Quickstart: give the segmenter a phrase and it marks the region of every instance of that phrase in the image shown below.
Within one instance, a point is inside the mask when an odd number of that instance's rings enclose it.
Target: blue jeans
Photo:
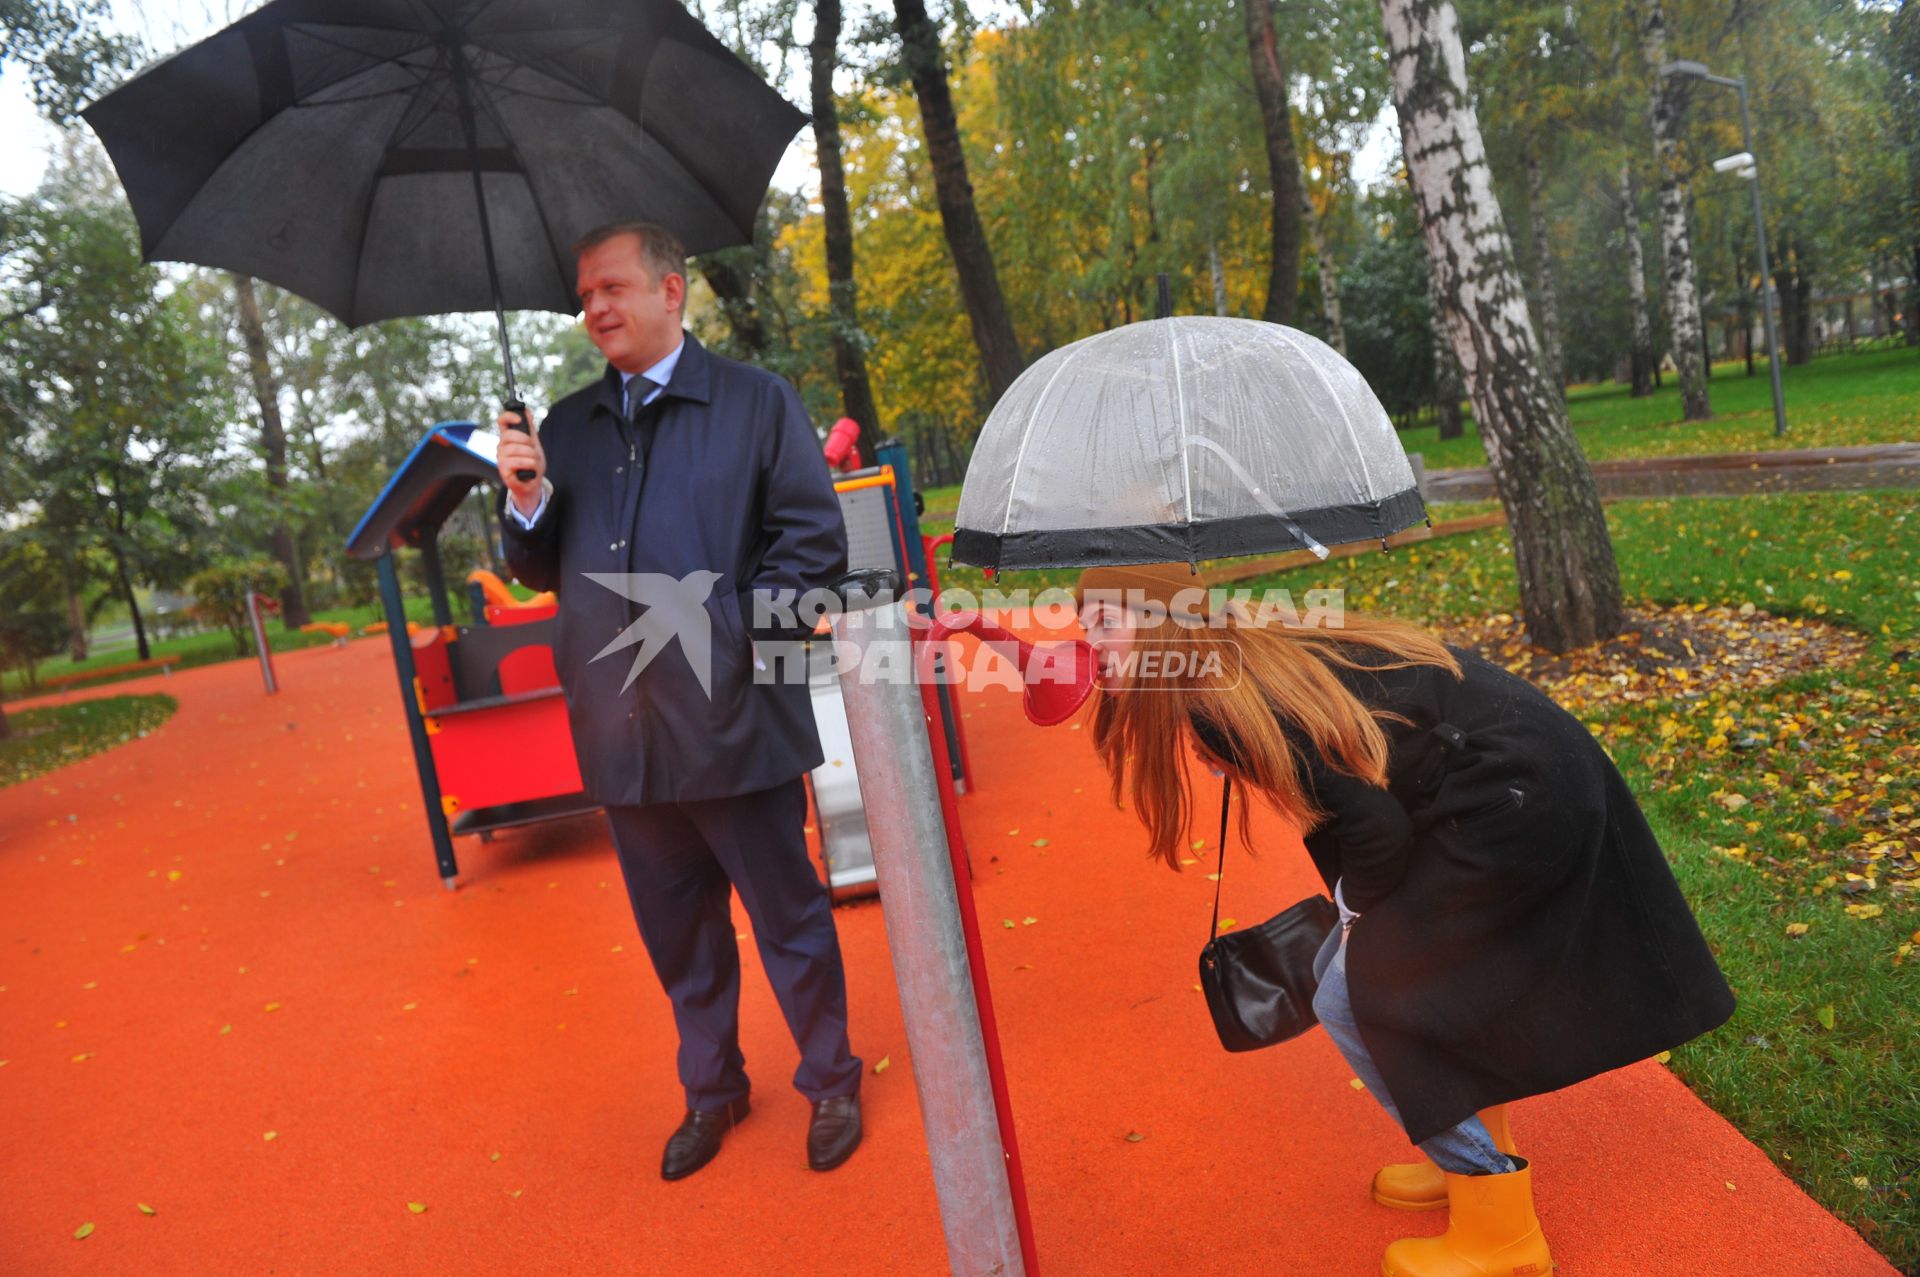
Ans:
[[[1387,1088],[1361,1038],[1352,1013],[1346,973],[1346,927],[1337,925],[1316,957],[1315,966],[1320,982],[1313,1002],[1315,1013],[1356,1075],[1398,1124],[1404,1124]],[[1506,1174],[1516,1168],[1497,1148],[1483,1122],[1475,1115],[1419,1144],[1419,1148],[1444,1171],[1459,1174]]]

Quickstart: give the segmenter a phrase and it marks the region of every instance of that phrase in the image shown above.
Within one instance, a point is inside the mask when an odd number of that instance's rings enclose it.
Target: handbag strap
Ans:
[[[1219,861],[1216,876],[1216,894],[1213,909],[1212,925],[1209,932],[1209,943],[1217,936],[1219,928],[1219,914],[1220,894],[1224,873],[1224,855],[1229,826],[1229,808],[1231,793],[1231,776],[1223,776],[1223,790],[1221,806],[1221,826],[1219,842]]]

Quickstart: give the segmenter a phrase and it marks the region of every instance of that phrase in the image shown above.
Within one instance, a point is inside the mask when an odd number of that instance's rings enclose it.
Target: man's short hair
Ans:
[[[656,223],[635,220],[606,224],[587,233],[571,246],[575,257],[612,240],[627,235],[637,237],[643,262],[658,286],[668,274],[678,274],[685,280],[687,273],[685,248],[680,239],[665,227]]]

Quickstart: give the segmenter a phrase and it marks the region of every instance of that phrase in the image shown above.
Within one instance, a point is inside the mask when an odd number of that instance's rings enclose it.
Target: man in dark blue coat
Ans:
[[[575,246],[584,324],[609,364],[603,377],[559,402],[532,435],[504,414],[498,455],[507,559],[516,579],[559,596],[553,646],[586,793],[604,805],[640,932],[674,1010],[687,1114],[666,1144],[661,1174],[677,1180],[711,1161],[725,1131],[747,1114],[749,1085],[738,1043],[739,962],[729,892],[738,889],[775,995],[802,1054],[794,1085],[814,1103],[807,1141],[810,1166],[823,1171],[843,1163],[862,1137],[857,1093],[863,1064],[849,1051],[844,974],[828,894],[806,851],[804,774],[823,761],[805,680],[765,676],[775,636],[753,597],[790,598],[832,585],[847,569],[847,534],[819,441],[793,388],[778,376],[710,353],[682,328],[684,249],[663,227],[634,222],[596,230]]]

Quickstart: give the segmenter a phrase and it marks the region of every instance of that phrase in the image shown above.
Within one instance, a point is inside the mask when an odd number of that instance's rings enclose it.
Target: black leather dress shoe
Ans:
[[[717,1111],[688,1110],[682,1122],[667,1140],[660,1173],[665,1180],[678,1180],[698,1170],[712,1160],[719,1150],[724,1133],[744,1118],[750,1110],[749,1100],[744,1097]]]
[[[826,1171],[839,1167],[861,1143],[862,1130],[859,1097],[855,1094],[813,1102],[807,1141],[809,1167],[816,1171]]]

